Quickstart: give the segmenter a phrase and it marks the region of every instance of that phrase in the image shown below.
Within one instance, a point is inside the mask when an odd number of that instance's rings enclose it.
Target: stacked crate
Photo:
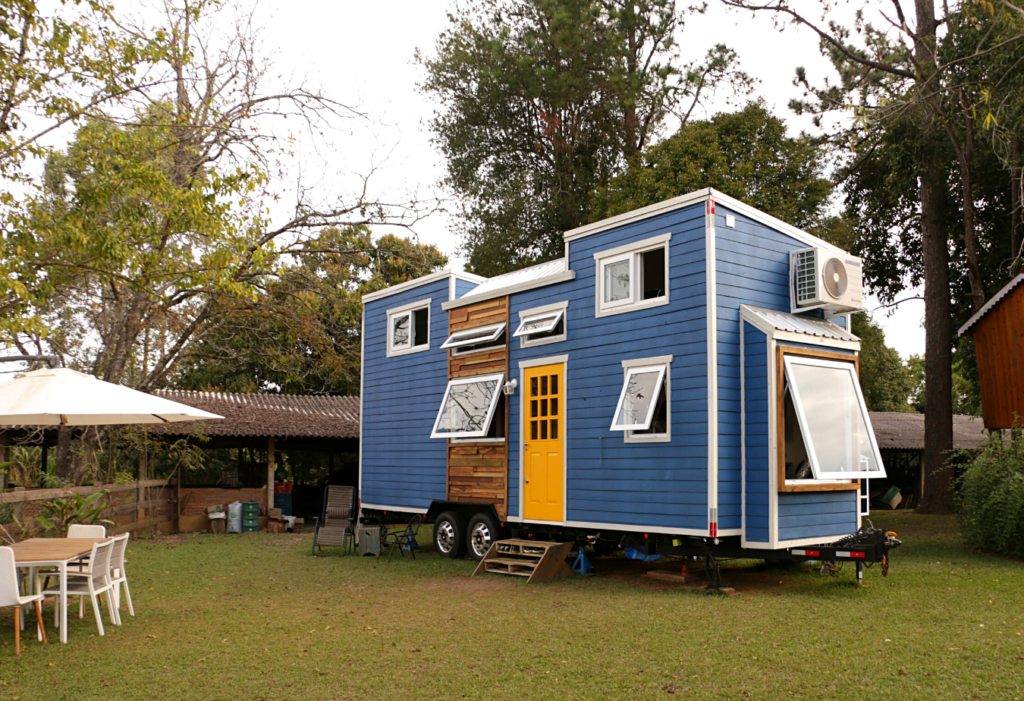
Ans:
[[[242,503],[242,533],[259,532],[259,502],[255,501],[248,501]]]

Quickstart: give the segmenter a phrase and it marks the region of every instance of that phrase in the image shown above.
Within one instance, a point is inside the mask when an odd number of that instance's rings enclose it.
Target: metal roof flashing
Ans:
[[[836,253],[849,254],[840,248],[757,209],[737,199],[711,188],[705,188],[687,194],[576,228],[564,233],[564,239],[568,242],[620,226],[663,214],[704,201],[711,200],[727,207],[742,215],[776,229],[796,239],[809,246],[823,247]]]
[[[453,299],[442,304],[442,309],[447,310],[507,295],[513,293],[545,286],[573,279],[576,273],[568,269],[567,259],[559,258],[490,278],[458,299]]]
[[[462,271],[455,271],[447,268],[387,288],[363,295],[362,303],[379,300],[395,294],[446,278],[455,279],[460,279],[479,284],[485,282],[487,278]]]
[[[958,336],[962,336],[966,332],[986,315],[1011,291],[1021,283],[1024,279],[1024,271],[1009,282],[987,301],[983,307],[970,318],[958,331]]]
[[[740,309],[741,320],[746,321],[776,340],[802,340],[809,343],[853,350],[860,350],[861,339],[830,321],[820,319],[806,318],[784,312],[741,304]]]

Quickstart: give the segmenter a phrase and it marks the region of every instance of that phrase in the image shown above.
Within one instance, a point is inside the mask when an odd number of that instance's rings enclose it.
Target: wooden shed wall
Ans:
[[[1009,428],[1016,424],[1024,424],[1024,284],[1019,284],[992,308],[976,325],[971,333],[974,341],[978,367],[985,426],[989,429]]]
[[[447,496],[450,501],[494,504],[500,518],[507,518],[508,470],[508,440],[503,443],[448,442]],[[514,329],[508,328],[509,316],[508,297],[503,297],[453,309],[449,313],[449,333],[506,322],[505,347],[494,350],[458,356],[449,354],[448,375],[450,379],[501,372],[508,378],[509,340]],[[508,410],[505,414],[505,435],[508,435]],[[499,401],[508,402],[503,396]]]

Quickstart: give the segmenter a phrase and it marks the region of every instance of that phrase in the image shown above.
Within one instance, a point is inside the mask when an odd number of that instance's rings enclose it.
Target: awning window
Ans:
[[[477,438],[486,436],[502,393],[504,373],[493,374],[456,379],[449,381],[430,438]]]
[[[623,431],[649,430],[662,387],[666,368],[664,365],[628,368],[610,430]]]
[[[529,336],[538,334],[549,333],[557,327],[563,316],[564,310],[559,309],[555,311],[528,316],[523,318],[513,337]]]
[[[444,349],[457,348],[467,346],[472,346],[494,342],[501,336],[505,329],[506,323],[492,325],[463,330],[451,334],[448,338],[440,347]]]
[[[795,356],[785,356],[785,374],[810,466],[816,479],[838,479],[881,478],[886,476],[866,406],[852,362],[833,361]]]

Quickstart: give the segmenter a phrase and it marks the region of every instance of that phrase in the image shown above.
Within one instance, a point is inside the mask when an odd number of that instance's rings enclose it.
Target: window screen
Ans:
[[[865,404],[856,376],[853,363],[785,356],[786,377],[807,456],[816,479],[854,479],[862,477],[877,478],[886,476]]]
[[[665,365],[631,368],[627,372],[612,424],[610,430],[630,430],[635,431],[646,430],[650,428],[661,391],[665,372]]]
[[[446,390],[431,434],[432,438],[463,438],[486,437],[498,403],[502,395],[501,391],[505,373],[498,374],[456,379],[449,382]]]

